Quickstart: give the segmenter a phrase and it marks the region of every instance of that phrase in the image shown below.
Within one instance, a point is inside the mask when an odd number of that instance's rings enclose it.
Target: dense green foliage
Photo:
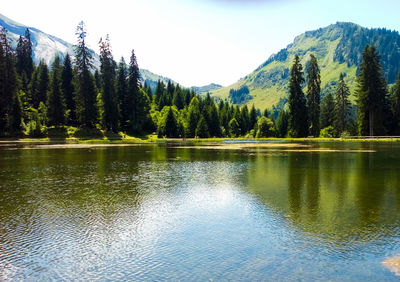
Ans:
[[[304,82],[302,67],[300,60],[298,56],[296,56],[293,63],[290,74],[289,89],[289,101],[290,117],[289,121],[290,131],[290,137],[306,137],[308,134],[308,114],[306,102],[306,98],[304,94],[302,89],[302,85]]]
[[[337,88],[335,96],[335,100],[334,111],[335,112],[334,119],[335,128],[337,132],[337,135],[341,135],[340,134],[348,129],[349,115],[349,111],[351,104],[349,100],[350,91],[344,80],[344,76],[342,73],[339,78],[339,82]],[[328,124],[331,125],[333,124]]]
[[[52,66],[52,69],[50,85],[50,89],[48,93],[48,98],[47,102],[48,108],[48,124],[57,126],[65,124],[65,108],[64,99],[61,90],[61,70],[60,59],[57,55]]]
[[[308,110],[310,125],[310,134],[315,137],[319,136],[320,126],[320,98],[321,86],[320,70],[318,64],[317,59],[312,53],[307,70],[307,96]]]
[[[362,51],[365,45],[376,46],[376,52],[380,54],[383,69],[382,74],[385,79],[390,83],[394,82],[397,76],[397,72],[400,68],[400,49],[393,46],[400,46],[400,37],[398,32],[389,30],[383,28],[373,29],[362,28],[362,27],[354,24],[344,23],[338,23],[339,28],[343,29],[340,41],[336,49],[334,59],[341,63],[345,62],[349,65],[358,65],[363,59]]]
[[[396,82],[396,84],[392,87],[391,92],[390,99],[391,103],[392,121],[392,134],[399,136],[400,134],[400,71],[399,73]]]
[[[346,73],[345,80],[351,91],[350,100],[354,106],[356,98],[355,89],[357,84],[356,77],[360,70],[360,65],[362,58],[362,51],[367,44],[376,46],[377,51],[381,57],[381,62],[383,74],[388,84],[394,84],[400,65],[400,36],[398,32],[384,29],[366,28],[349,22],[339,22],[329,26],[306,32],[296,37],[293,42],[276,54],[271,55],[265,63],[261,64],[258,68],[235,83],[212,91],[211,95],[221,99],[228,99],[230,89],[238,89],[243,86],[247,86],[250,91],[249,95],[252,99],[246,102],[249,106],[254,103],[256,107],[261,109],[277,107],[281,100],[288,98],[288,88],[291,66],[295,55],[300,56],[303,66],[307,66],[307,61],[311,54],[315,55],[319,63],[321,74],[321,99],[336,87],[337,81],[341,73]]]
[[[67,53],[63,62],[57,56],[50,68],[42,61],[36,66],[32,64],[32,54],[29,30],[19,40],[15,51],[9,46],[6,30],[2,29],[0,35],[0,136],[30,135],[37,138],[58,130],[70,130],[71,126],[82,132],[93,130],[113,133],[124,132],[138,135],[155,132],[161,137],[175,138],[240,137],[271,137],[342,136],[356,133],[357,125],[361,135],[400,134],[400,73],[394,86],[388,92],[376,48],[367,45],[364,51],[357,81],[358,85],[357,92],[358,120],[354,117],[355,109],[350,102],[350,91],[345,80],[346,74],[341,74],[337,83],[332,84],[332,91],[321,93],[321,81],[323,77],[320,73],[317,57],[311,54],[306,65],[306,79],[304,79],[301,57],[295,56],[288,78],[287,90],[289,94],[288,107],[285,99],[281,99],[279,105],[270,111],[265,109],[264,114],[253,105],[250,109],[246,104],[242,106],[230,104],[233,99],[243,103],[250,90],[245,86],[232,91],[230,99],[216,101],[209,95],[196,95],[193,89],[188,89],[170,81],[166,83],[159,80],[153,92],[150,86],[142,82],[136,56],[133,49],[128,66],[123,59],[117,64],[113,57],[109,38],[99,39],[101,69],[94,69],[91,52],[86,45],[86,30],[82,21],[77,28],[76,34],[78,39],[73,62]],[[302,92],[305,87],[307,96]],[[321,95],[324,98],[320,106]]]
[[[253,98],[249,95],[250,92],[248,87],[246,86],[242,86],[238,89],[230,89],[229,94],[229,98],[233,104],[243,104],[247,102]]]
[[[386,135],[385,121],[388,113],[388,104],[386,84],[385,80],[384,80],[380,63],[379,57],[374,46],[369,46],[367,45],[363,52],[363,59],[360,68],[360,73],[358,77],[358,85],[357,89],[358,107],[359,135],[368,135],[372,136],[377,135]]]
[[[328,93],[323,100],[321,106],[321,113],[320,120],[321,128],[325,128],[329,126],[333,126],[335,117],[335,102],[332,93]]]

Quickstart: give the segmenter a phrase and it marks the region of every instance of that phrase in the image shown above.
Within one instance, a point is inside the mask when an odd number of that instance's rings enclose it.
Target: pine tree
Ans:
[[[63,68],[61,76],[61,88],[63,96],[65,101],[65,105],[68,119],[67,122],[68,125],[75,125],[76,123],[76,110],[74,94],[73,75],[72,65],[71,62],[70,55],[67,53],[64,60]]]
[[[205,116],[201,116],[195,131],[197,136],[201,138],[206,138],[210,137],[209,130],[207,123],[204,117]]]
[[[17,97],[17,74],[15,68],[15,61],[14,57],[13,52],[7,40],[7,31],[4,27],[0,27],[0,135],[4,135],[10,131],[18,130],[20,122],[18,115],[15,111],[14,107],[18,101],[16,101]]]
[[[171,81],[170,79],[167,84],[167,93],[169,98],[172,98],[169,100],[172,100],[173,94],[175,90],[175,86],[174,85]]]
[[[171,107],[168,107],[168,113],[166,118],[165,123],[164,135],[170,138],[173,137],[177,137],[178,135],[178,124],[175,116]]]
[[[339,135],[346,130],[347,130],[347,125],[348,121],[349,111],[351,104],[348,98],[350,94],[349,89],[344,80],[344,75],[340,74],[339,82],[336,90],[335,99],[335,118],[334,127],[337,133],[337,135]]]
[[[242,135],[244,135],[251,129],[250,126],[250,118],[248,109],[247,105],[244,105],[241,110],[240,124]]]
[[[22,129],[22,103],[19,95],[18,94],[14,97],[12,105],[11,117],[11,121],[10,124],[11,130],[14,134],[18,134],[21,133]]]
[[[117,95],[119,103],[120,115],[120,124],[122,129],[126,130],[128,125],[129,118],[130,112],[128,92],[128,86],[127,82],[128,76],[127,66],[123,57],[122,57],[118,67],[117,84]]]
[[[289,121],[290,129],[290,135],[293,137],[306,137],[308,134],[308,116],[305,96],[302,90],[302,85],[304,82],[302,68],[299,57],[296,55],[290,72],[289,93],[289,100],[288,100],[290,112],[290,117]]]
[[[238,136],[242,135],[243,133],[241,126],[242,122],[241,121],[241,114],[240,107],[237,105],[235,105],[233,109],[232,120],[231,118],[230,123],[234,118],[238,125],[238,132],[235,132],[235,135]]]
[[[199,119],[200,119],[200,114],[199,101],[197,97],[193,97],[190,103],[188,110],[188,118],[186,132],[186,136],[190,138],[196,137],[195,133]]]
[[[91,53],[87,46],[85,41],[87,32],[84,23],[80,22],[76,29],[76,33],[78,40],[78,44],[75,48],[75,55],[76,59],[75,62],[78,78],[78,89],[76,89],[76,112],[80,125],[85,127],[92,128],[95,126],[98,118],[98,110],[96,105],[97,91],[93,76],[90,72],[90,68],[93,66]]]
[[[104,112],[103,113],[102,122],[106,129],[110,131],[118,131],[118,125],[119,115],[115,85],[116,76],[115,69],[115,65],[112,54],[111,49],[110,43],[108,34],[103,42],[102,37],[99,42],[100,51],[101,71],[101,89],[103,105]]]
[[[98,69],[96,69],[94,73],[94,79],[95,85],[98,90],[101,90],[102,88],[102,78]]]
[[[49,85],[49,74],[48,67],[44,61],[39,62],[38,71],[38,75],[37,90],[36,97],[33,97],[33,106],[38,109],[40,102],[46,103],[47,101],[47,93]]]
[[[400,70],[395,84],[393,87],[393,89],[391,97],[391,109],[393,120],[393,128],[392,130],[395,135],[400,135]]]
[[[32,57],[32,43],[30,37],[30,33],[29,29],[26,29],[24,37],[20,35],[16,49],[16,69],[21,78],[24,78],[22,82],[22,89],[27,92],[27,86],[31,78],[34,68]]]
[[[143,110],[140,106],[141,102],[141,93],[139,92],[140,80],[140,75],[139,68],[135,54],[133,49],[132,51],[130,59],[128,79],[128,101],[129,109],[128,109],[130,124],[130,128],[135,132],[141,131],[141,124],[140,117],[143,116]]]
[[[249,128],[250,130],[254,128],[254,127],[257,122],[257,112],[253,103],[251,110],[250,111],[249,117],[250,115],[249,120]]]
[[[180,110],[184,108],[184,101],[182,95],[182,91],[179,85],[177,85],[174,90],[172,102],[173,106],[174,105]]]
[[[157,106],[158,110],[160,110],[163,108],[160,108],[160,101],[162,97],[165,90],[165,84],[160,80],[158,80],[157,87],[156,85],[154,96],[154,101]]]
[[[236,119],[237,118],[232,118],[229,123],[229,130],[230,134],[232,137],[236,137],[240,136],[240,129],[239,124]]]
[[[218,113],[215,103],[212,103],[212,105],[208,106],[208,119],[209,117],[208,126],[209,136],[218,137],[222,136],[220,124]]]
[[[360,68],[360,72],[357,78],[357,92],[359,130],[359,134],[363,136],[367,135],[371,136],[378,135],[383,135],[386,133],[385,124],[386,115],[388,112],[388,107],[386,83],[383,77],[382,70],[379,57],[374,46],[367,45],[364,50],[362,56],[362,62]]]
[[[47,113],[49,123],[47,124],[57,126],[65,124],[65,109],[64,98],[62,94],[61,87],[61,74],[62,68],[61,70],[60,60],[59,56],[56,56],[52,66],[50,89],[48,96],[47,105],[48,110]]]
[[[284,138],[287,136],[289,123],[289,115],[285,110],[281,110],[278,115],[276,122],[277,136],[283,138]]]
[[[321,88],[320,86],[321,82],[320,75],[320,71],[316,57],[311,53],[309,64],[307,70],[307,82],[308,80],[307,89],[307,95],[308,109],[310,125],[310,132],[312,136],[317,137],[319,136],[320,126],[319,122],[320,120],[320,92]]]
[[[321,106],[321,116],[320,120],[321,126],[322,129],[330,126],[334,127],[335,113],[335,102],[332,94],[328,93],[323,100]]]

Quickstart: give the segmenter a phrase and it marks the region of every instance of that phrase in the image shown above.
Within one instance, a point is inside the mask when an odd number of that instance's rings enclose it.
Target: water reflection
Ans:
[[[34,150],[0,150],[0,280],[101,279],[163,280],[249,280],[282,279],[331,280],[394,279],[391,273],[382,268],[381,261],[400,252],[400,190],[399,162],[400,146],[345,143],[319,145],[326,148],[373,148],[377,153],[330,153],[257,150],[204,150],[155,145],[82,149]]]
[[[378,153],[297,153],[289,152],[280,157],[264,155],[258,157],[254,168],[248,172],[249,190],[260,196],[263,202],[277,211],[307,234],[320,237],[335,243],[346,243],[355,236],[359,237],[359,244],[364,240],[379,239],[383,234],[393,236],[399,232],[397,227],[400,222],[398,198],[400,188],[398,172],[399,164],[398,160],[399,150],[391,151],[384,146]],[[372,145],[358,144],[364,149]]]

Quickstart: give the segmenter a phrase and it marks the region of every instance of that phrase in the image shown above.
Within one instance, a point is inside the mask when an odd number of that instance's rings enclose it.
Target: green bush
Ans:
[[[257,130],[256,137],[259,138],[271,137],[275,135],[275,130],[274,125],[272,120],[264,116],[260,118],[257,123]]]
[[[351,136],[349,132],[348,131],[344,131],[340,134],[340,138],[349,138]]]
[[[25,134],[31,137],[43,137],[46,133],[46,127],[41,125],[40,122],[34,121],[36,120],[30,120],[26,126],[26,129]]]
[[[334,135],[334,130],[332,126],[330,126],[323,128],[320,132],[320,137],[323,138],[332,138]]]

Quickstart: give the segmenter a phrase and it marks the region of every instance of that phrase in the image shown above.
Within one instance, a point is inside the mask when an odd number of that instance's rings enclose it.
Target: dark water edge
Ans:
[[[244,150],[205,150],[168,144],[74,148],[36,148],[32,145],[0,146],[0,280],[180,280],[274,280],[394,281],[400,279],[380,263],[387,258],[400,254],[400,145],[396,143],[327,142],[319,143],[305,142],[313,148],[337,150],[334,152],[301,152],[287,148],[252,148]]]

